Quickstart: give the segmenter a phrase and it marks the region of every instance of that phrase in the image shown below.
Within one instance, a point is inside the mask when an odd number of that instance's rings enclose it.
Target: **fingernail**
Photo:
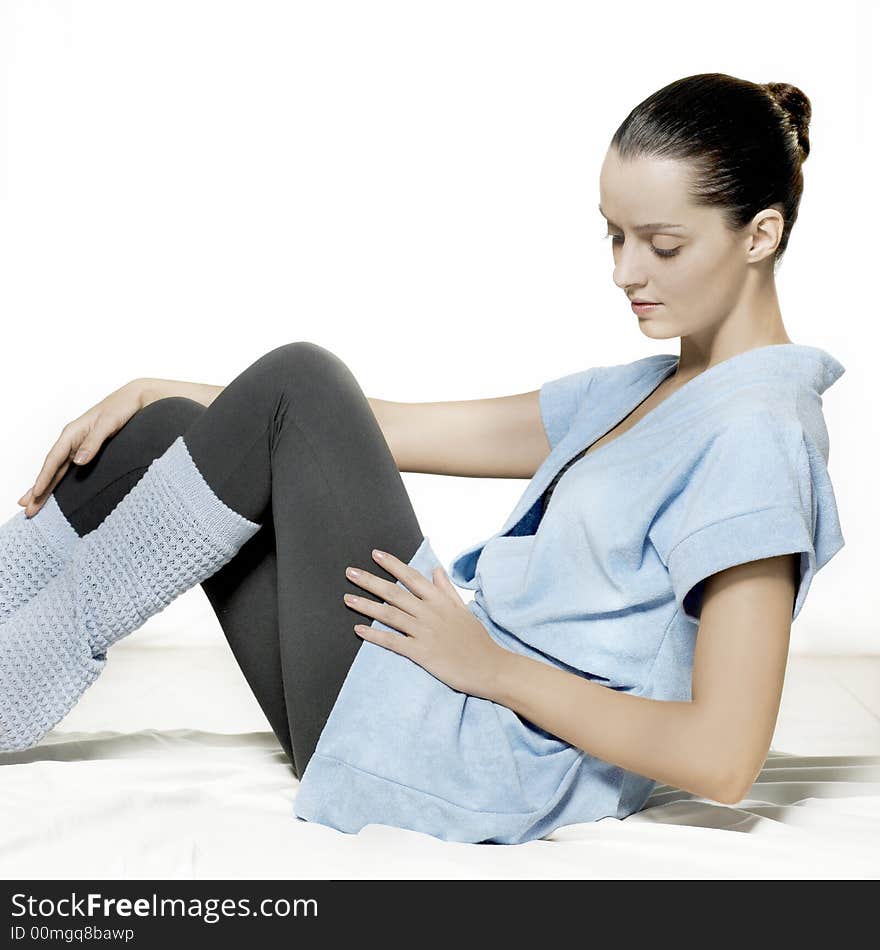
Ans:
[[[375,557],[382,558],[386,556],[387,556],[385,552],[377,549],[373,549],[373,552],[372,552]]]
[[[74,463],[81,463],[85,461],[88,457],[88,451],[78,451],[74,458]]]
[[[360,576],[361,572],[353,567],[347,567],[346,572],[347,576],[352,577],[356,577]]]

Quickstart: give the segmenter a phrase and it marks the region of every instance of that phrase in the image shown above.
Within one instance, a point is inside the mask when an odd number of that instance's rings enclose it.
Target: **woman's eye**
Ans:
[[[663,249],[657,248],[651,245],[653,251],[657,256],[664,257],[670,257],[676,255],[680,250],[680,248],[670,249]],[[609,232],[605,236],[606,239],[611,238],[613,243],[623,240],[620,235],[614,235]]]

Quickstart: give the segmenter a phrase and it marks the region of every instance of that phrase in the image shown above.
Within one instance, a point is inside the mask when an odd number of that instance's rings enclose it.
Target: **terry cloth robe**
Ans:
[[[476,591],[468,607],[501,646],[620,691],[660,700],[689,701],[704,578],[729,566],[786,553],[800,553],[800,579],[791,617],[799,615],[814,575],[845,545],[828,470],[829,441],[822,410],[822,393],[845,372],[843,366],[823,349],[797,344],[774,344],[745,351],[708,368],[672,393],[625,432],[572,464],[559,480],[542,517],[542,495],[563,466],[625,418],[677,369],[678,356],[660,353],[625,364],[595,367],[546,382],[540,389],[540,413],[552,449],[499,532],[455,556],[449,574],[455,585]],[[503,705],[453,689],[408,658],[365,640],[357,653],[301,781],[294,807],[294,816],[353,833],[372,822],[420,831],[448,841],[516,844],[547,835],[560,826],[613,816],[622,819],[642,808],[656,781],[602,760],[558,738]],[[409,563],[429,579],[438,559],[426,537]],[[392,629],[374,618],[372,627]]]

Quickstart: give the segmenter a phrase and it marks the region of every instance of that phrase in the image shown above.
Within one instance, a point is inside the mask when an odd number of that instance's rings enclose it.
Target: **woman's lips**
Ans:
[[[632,303],[631,305],[633,312],[640,316],[645,315],[650,313],[663,304],[658,303],[644,304]]]

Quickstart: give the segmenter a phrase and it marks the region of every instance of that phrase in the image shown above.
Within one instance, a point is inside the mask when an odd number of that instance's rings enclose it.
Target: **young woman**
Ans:
[[[351,833],[374,821],[459,841],[514,844],[549,835],[558,826],[635,813],[659,781],[725,803],[741,799],[763,765],[777,719],[792,621],[800,612],[813,576],[844,545],[831,483],[821,394],[845,371],[825,350],[791,342],[783,324],[773,277],[798,213],[810,104],[796,87],[703,73],[674,82],[639,104],[616,130],[600,173],[600,208],[613,243],[614,280],[633,305],[641,331],[653,340],[680,337],[680,355],[656,354],[618,365],[595,366],[545,383],[539,390],[494,399],[414,405],[367,398],[339,358],[310,341],[291,343],[266,353],[225,387],[145,378],[128,384],[65,427],[17,514],[0,534],[0,749],[28,748],[57,723],[104,667],[107,649],[195,583],[202,584],[238,662],[300,780],[294,815]],[[456,556],[448,576],[424,536],[400,477],[400,471],[531,479],[499,532]],[[452,582],[476,593],[466,606]]]

